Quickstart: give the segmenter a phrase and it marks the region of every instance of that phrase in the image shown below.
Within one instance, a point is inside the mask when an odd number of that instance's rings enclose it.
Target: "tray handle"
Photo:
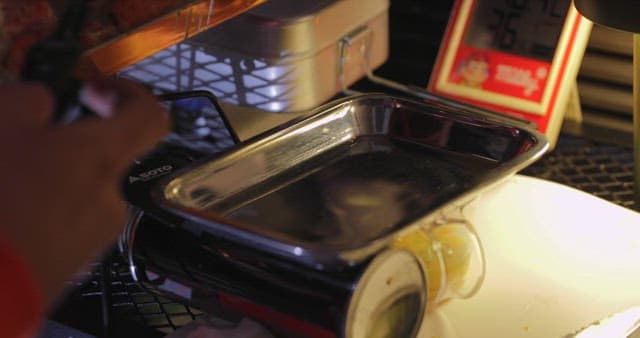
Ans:
[[[381,76],[375,75],[371,66],[372,42],[373,32],[368,26],[364,25],[357,28],[344,36],[339,43],[339,66],[338,81],[343,94],[349,96],[361,94],[363,92],[352,89],[347,86],[347,66],[349,57],[355,55],[360,55],[365,73],[367,79],[375,84],[398,91],[434,104],[444,105],[452,108],[470,112],[481,115],[508,121],[513,124],[527,127],[537,129],[537,125],[533,122],[528,120],[502,114],[458,101],[442,96],[434,94],[422,88],[415,85],[401,83]],[[354,52],[352,50],[357,48],[358,50]]]
[[[236,144],[240,142],[239,136],[230,123],[227,114],[221,106],[217,98],[214,94],[209,91],[203,90],[194,90],[190,91],[173,92],[156,95],[156,98],[160,101],[170,101],[172,102],[185,99],[194,98],[204,98],[208,100],[218,113],[230,135],[233,140]]]

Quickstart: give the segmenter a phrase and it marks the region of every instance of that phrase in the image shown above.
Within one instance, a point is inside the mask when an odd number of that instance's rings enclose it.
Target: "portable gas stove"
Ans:
[[[79,279],[84,281],[73,284],[73,291],[50,317],[51,323],[43,337],[58,337],[70,327],[92,336],[113,337],[161,337],[191,322],[203,314],[199,310],[145,291],[133,279],[128,267],[119,254],[114,252],[96,264],[91,272]],[[556,148],[522,173],[568,185],[592,194],[627,208],[634,208],[633,195],[633,157],[631,148],[612,143],[593,140],[588,137],[563,132],[559,138]],[[393,3],[390,9],[390,54],[388,59],[376,72],[381,75],[425,87],[449,13],[452,2],[431,4],[426,8],[418,1],[401,0]],[[156,67],[163,62],[155,56],[124,71],[122,75],[133,77],[143,73],[147,78],[153,70],[162,69],[170,73],[165,67]],[[217,134],[218,141],[233,143],[233,135],[228,134],[223,120],[208,121],[205,127]],[[382,88],[363,79],[350,88],[364,91],[381,90],[393,92],[386,88]],[[163,52],[168,57],[173,57],[186,53],[196,53],[178,45]],[[160,81],[168,81],[167,74],[151,74]],[[187,83],[179,75],[177,83]],[[415,31],[414,27],[424,27],[419,31]]]

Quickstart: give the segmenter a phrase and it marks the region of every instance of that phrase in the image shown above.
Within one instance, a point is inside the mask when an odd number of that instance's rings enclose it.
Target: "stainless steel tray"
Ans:
[[[442,105],[434,105],[397,98],[382,94],[366,94],[346,98],[315,110],[309,116],[251,139],[220,156],[193,166],[174,175],[162,183],[154,193],[154,199],[164,208],[190,220],[189,227],[195,232],[204,232],[320,269],[334,269],[361,262],[383,248],[398,234],[424,223],[439,212],[481,192],[483,188],[519,171],[543,154],[547,147],[547,140],[538,132],[488,113],[468,112]]]

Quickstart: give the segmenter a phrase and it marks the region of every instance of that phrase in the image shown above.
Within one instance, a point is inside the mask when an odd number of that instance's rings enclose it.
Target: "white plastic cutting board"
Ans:
[[[477,294],[468,300],[453,300],[428,313],[419,335],[420,338],[474,337],[561,337],[602,318],[629,307],[640,304],[640,214],[566,186],[538,179],[516,175],[485,193],[465,209],[465,215],[475,226],[485,251],[487,269],[485,282]]]

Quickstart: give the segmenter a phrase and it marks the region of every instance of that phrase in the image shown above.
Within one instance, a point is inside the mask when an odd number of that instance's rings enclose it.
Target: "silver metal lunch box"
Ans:
[[[245,14],[220,25],[194,38],[194,42],[202,43],[203,48],[212,55],[238,62],[233,74],[235,89],[234,97],[219,96],[222,101],[274,112],[296,112],[316,107],[365,75],[367,54],[373,68],[382,64],[388,56],[388,0],[274,0],[267,3]],[[225,93],[224,83],[213,82],[211,88]]]
[[[223,103],[253,108],[268,112],[287,113],[303,112],[323,104],[347,87],[365,76],[368,69],[373,69],[381,65],[388,57],[388,0],[272,0],[252,10],[152,56],[136,65],[124,70],[121,74],[153,85],[157,90],[169,92],[189,90],[206,90],[212,92]]]

